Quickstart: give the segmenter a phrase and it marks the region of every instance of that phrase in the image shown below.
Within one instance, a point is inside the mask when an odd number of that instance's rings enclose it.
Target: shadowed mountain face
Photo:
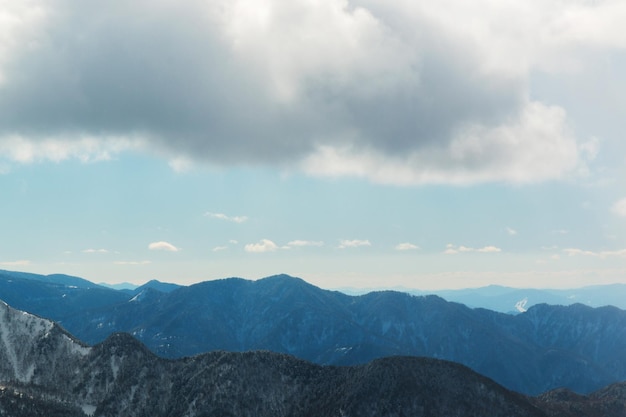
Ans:
[[[88,348],[51,322],[11,308],[3,304],[0,308],[0,338],[3,344],[0,355],[0,414],[16,417],[46,415],[85,416],[242,416],[247,415],[275,417],[286,416],[433,416],[452,415],[475,416],[539,417],[546,415],[525,397],[507,390],[461,365],[433,359],[402,357],[382,359],[363,365],[351,367],[322,367],[287,355],[267,352],[228,353],[220,351],[174,361],[159,358],[128,334],[114,334],[97,346]]]
[[[163,292],[148,288],[133,294],[98,288],[98,296],[89,289],[56,286],[53,292],[48,282],[44,296],[23,296],[16,291],[17,281],[0,283],[0,291],[13,288],[8,294],[20,301],[20,308],[55,319],[80,339],[92,344],[101,342],[114,332],[130,332],[161,357],[177,358],[214,350],[243,351],[262,349],[285,353],[320,364],[352,365],[391,355],[425,356],[459,362],[513,390],[533,395],[559,387],[567,387],[577,392],[587,393],[626,378],[626,312],[612,307],[592,308],[581,305],[563,306],[536,305],[523,314],[514,316],[448,302],[436,296],[413,296],[392,291],[372,293],[355,297],[336,292],[322,290],[296,278],[277,276],[257,281],[230,279],[207,282]],[[84,304],[93,297],[91,305]]]

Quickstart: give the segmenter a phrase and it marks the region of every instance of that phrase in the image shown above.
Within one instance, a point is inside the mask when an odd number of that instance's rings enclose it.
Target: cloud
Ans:
[[[86,249],[81,252],[86,253],[90,253],[88,254],[96,253],[103,254],[108,253],[110,252],[106,249],[93,249],[89,248],[91,249]]]
[[[516,230],[512,228],[507,226],[505,230],[510,236],[514,236],[518,234],[517,230]]]
[[[217,219],[233,222],[238,223],[243,223],[247,221],[249,217],[245,216],[228,216],[222,213],[205,212],[204,216]]]
[[[615,214],[621,217],[626,217],[626,198],[623,198],[615,203],[611,208],[611,211]]]
[[[354,240],[341,240],[338,248],[342,249],[347,248],[351,248],[367,246],[371,246],[371,242],[368,240],[360,240],[356,239]]]
[[[191,159],[187,157],[179,156],[169,161],[169,165],[175,172],[180,173],[184,173],[190,171],[193,167],[193,163]]]
[[[278,246],[270,240],[266,239],[262,239],[259,243],[247,244],[243,247],[246,252],[257,253],[273,252],[277,250]]]
[[[86,163],[109,160],[115,155],[125,151],[141,149],[142,141],[128,137],[102,137],[84,136],[79,134],[75,136],[71,135],[67,137],[47,137],[39,140],[31,137],[14,135],[0,136],[0,158],[8,159],[20,163],[31,163],[45,161],[59,162],[69,159],[76,159]]]
[[[151,264],[151,261],[144,260],[142,261],[115,261],[114,264],[117,265],[144,265]]]
[[[212,249],[212,251],[216,252],[221,251],[227,250],[230,248],[227,246],[217,246]]]
[[[176,252],[180,251],[180,249],[170,243],[163,241],[159,241],[157,242],[153,242],[148,245],[149,250],[160,250],[165,251]]]
[[[562,251],[570,257],[575,256],[583,256],[594,257],[603,259],[608,258],[612,258],[617,257],[622,258],[626,258],[626,249],[617,250],[611,251],[594,251],[586,250],[575,248],[567,248]]]
[[[309,246],[320,247],[324,245],[324,241],[318,241],[298,240],[294,240],[287,243],[288,248],[289,247],[304,247]]]
[[[559,178],[576,168],[579,162],[577,142],[568,135],[565,123],[565,112],[557,107],[549,107],[537,102],[526,104],[515,122],[493,126],[478,123],[464,126],[451,136],[449,141],[441,141],[430,146],[406,148],[402,154],[382,153],[375,149],[328,145],[319,146],[303,163],[303,169],[311,174],[331,177],[346,176],[365,178],[378,183],[408,185],[433,184],[453,184],[464,185],[497,180],[521,184],[538,182],[550,178]]]
[[[419,246],[413,244],[408,242],[404,243],[401,243],[395,246],[395,250],[402,251],[412,250],[416,250],[420,249]]]
[[[31,264],[31,261],[27,260],[20,260],[16,261],[10,261],[0,262],[0,266],[7,267],[12,267],[27,266]]]
[[[451,255],[461,253],[469,253],[473,252],[482,253],[498,253],[502,251],[501,248],[496,247],[491,245],[478,248],[467,247],[462,245],[458,246],[449,243],[443,253]]]
[[[497,247],[493,246],[484,246],[486,247],[479,248],[475,250],[476,252],[485,253],[497,253],[501,252],[501,249]]]
[[[496,181],[530,183],[569,176],[597,151],[580,143],[570,129],[564,108],[531,100],[528,80],[533,70],[554,73],[579,71],[586,65],[589,52],[625,49],[626,37],[622,29],[626,8],[620,1],[548,3],[536,0],[523,3],[480,0],[470,6],[462,0],[423,3],[373,1],[369,2],[284,0],[188,0],[183,8],[171,0],[143,0],[105,4],[75,0],[52,0],[42,3],[4,4],[0,34],[0,158],[22,163],[73,158],[89,161],[107,159],[120,152],[138,150],[162,156],[175,171],[186,171],[192,164],[276,166],[301,170],[315,176],[354,176],[380,183],[410,185],[433,183],[469,184]]]

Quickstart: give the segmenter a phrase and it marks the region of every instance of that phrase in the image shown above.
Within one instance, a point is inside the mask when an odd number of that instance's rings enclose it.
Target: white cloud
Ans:
[[[594,257],[603,259],[608,258],[612,258],[616,257],[621,258],[626,258],[626,249],[617,250],[609,251],[595,251],[585,250],[577,248],[567,248],[562,251],[571,257],[574,256],[583,256]]]
[[[501,248],[496,247],[491,245],[478,248],[467,247],[462,245],[458,246],[451,244],[447,244],[445,249],[443,253],[453,255],[451,254],[466,253],[476,252],[479,253],[498,253],[502,251]]]
[[[10,261],[0,262],[0,265],[4,267],[12,267],[27,266],[31,264],[31,260],[19,260],[17,261]]]
[[[401,243],[395,246],[395,250],[401,251],[416,250],[420,249],[419,246],[413,244],[408,242],[404,242],[406,243]]]
[[[611,208],[611,211],[615,214],[621,217],[626,217],[626,198],[623,198],[615,203]]]
[[[352,240],[341,240],[340,243],[339,247],[340,249],[349,248],[362,247],[367,246],[371,246],[371,242],[368,240],[361,240],[356,239]]]
[[[453,244],[448,244],[447,243],[446,248],[443,253],[446,254],[455,254],[459,253],[459,249],[458,251]]]
[[[143,145],[141,140],[130,138],[112,137],[79,136],[75,137],[50,137],[40,140],[34,140],[24,136],[9,135],[5,136],[0,136],[0,157],[20,163],[30,163],[46,161],[59,162],[70,159],[76,159],[85,163],[109,160],[115,155],[125,151],[140,149]]]
[[[498,253],[502,251],[500,248],[493,246],[484,246],[486,247],[479,248],[475,250],[476,252],[485,253]]]
[[[181,250],[169,242],[161,241],[157,241],[159,242],[153,242],[148,245],[149,250],[160,250],[164,251],[177,252]]]
[[[95,253],[104,254],[110,252],[106,249],[95,249],[89,248],[91,249],[86,249],[81,252],[86,253],[92,254]]]
[[[217,246],[212,249],[212,251],[216,252],[221,251],[227,250],[230,248],[227,246]]]
[[[184,173],[190,171],[193,167],[193,162],[190,158],[186,157],[176,157],[172,159],[168,163],[170,167],[175,172],[180,173]]]
[[[311,246],[320,247],[324,245],[324,241],[318,241],[298,240],[294,240],[287,243],[287,246],[292,247],[302,247]]]
[[[205,212],[204,216],[221,220],[223,220],[236,223],[243,223],[247,221],[249,217],[245,216],[229,216],[225,214],[221,213]]]
[[[517,230],[516,230],[512,228],[507,226],[506,228],[506,232],[511,236],[514,236],[518,234]]]
[[[151,261],[145,260],[141,261],[115,261],[114,264],[117,265],[144,265],[151,264]]]
[[[262,239],[259,243],[247,244],[243,247],[246,252],[257,253],[261,253],[277,251],[278,247],[275,243],[270,240],[266,239]]]

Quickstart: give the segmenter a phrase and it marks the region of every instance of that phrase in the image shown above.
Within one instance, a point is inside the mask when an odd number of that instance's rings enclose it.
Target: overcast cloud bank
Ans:
[[[120,152],[138,150],[162,156],[181,172],[191,163],[222,165],[269,165],[319,176],[355,176],[382,183],[409,185],[433,183],[469,184],[496,181],[525,183],[556,179],[583,171],[592,154],[587,138],[578,138],[569,125],[567,112],[556,103],[543,103],[530,97],[527,83],[532,72],[566,73],[584,70],[586,56],[597,50],[625,49],[626,4],[618,1],[512,2],[446,0],[434,3],[324,0],[318,2],[269,0],[151,1],[92,3],[70,0],[12,2],[2,0],[0,18],[0,159],[21,163],[72,158],[88,161],[107,159]]]

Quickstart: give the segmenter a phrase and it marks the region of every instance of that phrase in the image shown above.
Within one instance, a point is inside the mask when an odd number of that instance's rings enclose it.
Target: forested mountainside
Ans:
[[[206,282],[165,292],[146,287],[134,293],[21,279],[0,280],[0,296],[8,295],[20,308],[56,320],[82,340],[95,345],[116,332],[130,332],[161,357],[177,358],[214,350],[243,351],[261,349],[290,354],[319,364],[349,365],[366,363],[373,359],[393,355],[425,356],[459,362],[513,390],[534,395],[563,386],[580,393],[589,393],[606,385],[626,379],[626,312],[613,307],[591,308],[583,305],[559,306],[537,305],[515,316],[448,302],[436,296],[416,296],[390,291],[370,293],[362,296],[350,296],[337,292],[323,290],[292,277],[277,276],[255,281],[228,279]]]
[[[286,416],[437,416],[443,415],[529,417],[546,415],[525,397],[507,390],[490,380],[461,365],[434,359],[403,357],[380,359],[367,364],[349,367],[320,366],[283,354],[268,352],[231,353],[219,351],[173,361],[157,357],[138,341],[128,334],[115,334],[93,347],[84,345],[52,322],[11,308],[3,303],[0,307],[0,364],[0,414],[14,417],[43,415],[96,416],[243,416],[247,415],[275,417]]]

